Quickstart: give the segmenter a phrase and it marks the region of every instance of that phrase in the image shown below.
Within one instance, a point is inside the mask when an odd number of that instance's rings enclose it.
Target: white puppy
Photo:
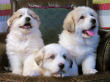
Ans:
[[[32,55],[25,60],[24,66],[24,70],[23,75],[26,76],[37,76],[38,74],[38,70],[39,72],[39,73],[45,76],[63,76],[61,77],[66,76],[74,76],[78,75],[78,70],[77,65],[75,59],[70,59],[72,58],[68,56],[68,53],[65,48],[64,48],[58,44],[50,44],[46,46],[41,49],[36,57],[35,56],[34,54],[32,57]],[[38,64],[39,66],[39,71],[38,68]]]
[[[97,72],[96,68],[95,70],[96,58],[96,50],[99,40],[99,36],[97,32],[98,30],[98,20],[96,12],[92,9],[91,8],[82,6],[83,7],[78,7],[71,11],[66,17],[64,21],[63,27],[64,29],[62,33],[60,34],[59,39],[59,43],[69,51],[76,59],[77,64],[82,64],[82,68],[83,74],[93,74]]]
[[[7,55],[10,63],[12,73],[17,74],[22,74],[23,66],[24,59],[31,54],[35,52],[37,53],[41,47],[42,48],[44,45],[43,40],[42,40],[40,31],[39,30],[40,20],[38,16],[39,15],[37,15],[31,10],[27,8],[22,8],[18,10],[9,18],[8,23],[9,28],[10,26],[10,30],[6,40],[7,43],[6,44]]]

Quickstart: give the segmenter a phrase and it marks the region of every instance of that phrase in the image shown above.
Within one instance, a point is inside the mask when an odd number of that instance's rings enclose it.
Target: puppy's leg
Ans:
[[[11,68],[13,74],[17,74],[21,75],[22,73],[22,63],[19,57],[19,56],[14,55],[10,55],[9,58],[9,60]]]
[[[72,68],[70,72],[71,76],[77,76],[78,74],[78,67],[76,63],[77,62],[73,60],[73,63]]]
[[[96,60],[96,56],[95,55],[97,54],[92,53],[94,54],[89,55],[82,63],[82,68],[83,74],[94,74],[98,71],[95,69]]]

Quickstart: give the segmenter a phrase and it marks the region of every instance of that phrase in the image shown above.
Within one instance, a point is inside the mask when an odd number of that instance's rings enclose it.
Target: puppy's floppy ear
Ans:
[[[45,54],[44,48],[42,48],[38,53],[35,60],[38,65],[42,64],[44,58],[44,54]]]
[[[70,66],[68,67],[72,68],[73,62],[70,58]]]
[[[36,15],[35,18],[38,22],[38,23],[40,27],[40,19],[38,15]]]
[[[75,31],[75,22],[73,16],[72,16],[69,14],[68,14],[65,19],[63,25],[64,30],[68,30],[67,31],[72,33],[73,32]]]
[[[14,12],[12,16],[8,19],[7,23],[9,27],[11,26],[14,20],[20,16],[20,13],[16,12]]]
[[[33,12],[32,15],[38,22],[39,26],[40,24],[40,19],[38,15]]]

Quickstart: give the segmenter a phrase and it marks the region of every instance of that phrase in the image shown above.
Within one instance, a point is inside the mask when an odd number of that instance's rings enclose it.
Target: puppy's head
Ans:
[[[9,21],[7,21],[9,28],[10,26],[10,30],[13,30],[11,29],[19,31],[20,30],[22,32],[29,32],[33,30],[34,30],[39,27],[40,23],[40,19],[39,19],[38,15],[37,15],[31,10],[27,8],[22,8],[18,10],[7,20]]]
[[[80,35],[84,38],[89,38],[94,36],[95,34],[96,32],[97,34],[98,26],[98,20],[96,12],[92,9],[88,7],[78,7],[76,8],[69,13],[66,17],[64,21],[63,27],[65,31],[66,30],[71,33],[77,33],[75,34]]]
[[[39,53],[39,55],[36,59],[37,64],[41,66],[40,67],[44,69],[49,71],[51,75],[59,76],[60,75],[64,74],[68,68],[73,68],[71,67],[73,63],[73,62],[69,60],[69,56],[67,51],[61,46],[57,44],[52,44],[45,46]]]

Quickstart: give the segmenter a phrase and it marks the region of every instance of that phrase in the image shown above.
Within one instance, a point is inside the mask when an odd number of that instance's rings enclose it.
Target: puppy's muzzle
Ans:
[[[64,68],[64,64],[62,63],[61,64],[60,62],[59,67],[61,70]]]
[[[92,24],[95,24],[96,22],[96,20],[95,19],[91,19]]]
[[[91,29],[94,29],[96,26],[96,20],[95,19],[91,19],[92,26]]]
[[[94,30],[96,27],[96,19],[92,18],[94,19],[91,19],[90,23],[91,21],[91,27],[88,29],[83,30],[82,33],[87,36],[89,37],[93,37],[95,34]]]
[[[58,66],[59,66],[59,70],[55,73],[52,74],[55,75],[59,75],[61,78],[64,73],[65,73],[64,68],[65,65],[63,63],[59,63]]]
[[[25,20],[28,22],[31,20],[30,17],[26,17]]]
[[[25,19],[25,23],[22,27],[21,25],[20,28],[27,29],[31,29],[32,27],[31,23],[30,22],[31,18],[30,17],[26,17]]]

